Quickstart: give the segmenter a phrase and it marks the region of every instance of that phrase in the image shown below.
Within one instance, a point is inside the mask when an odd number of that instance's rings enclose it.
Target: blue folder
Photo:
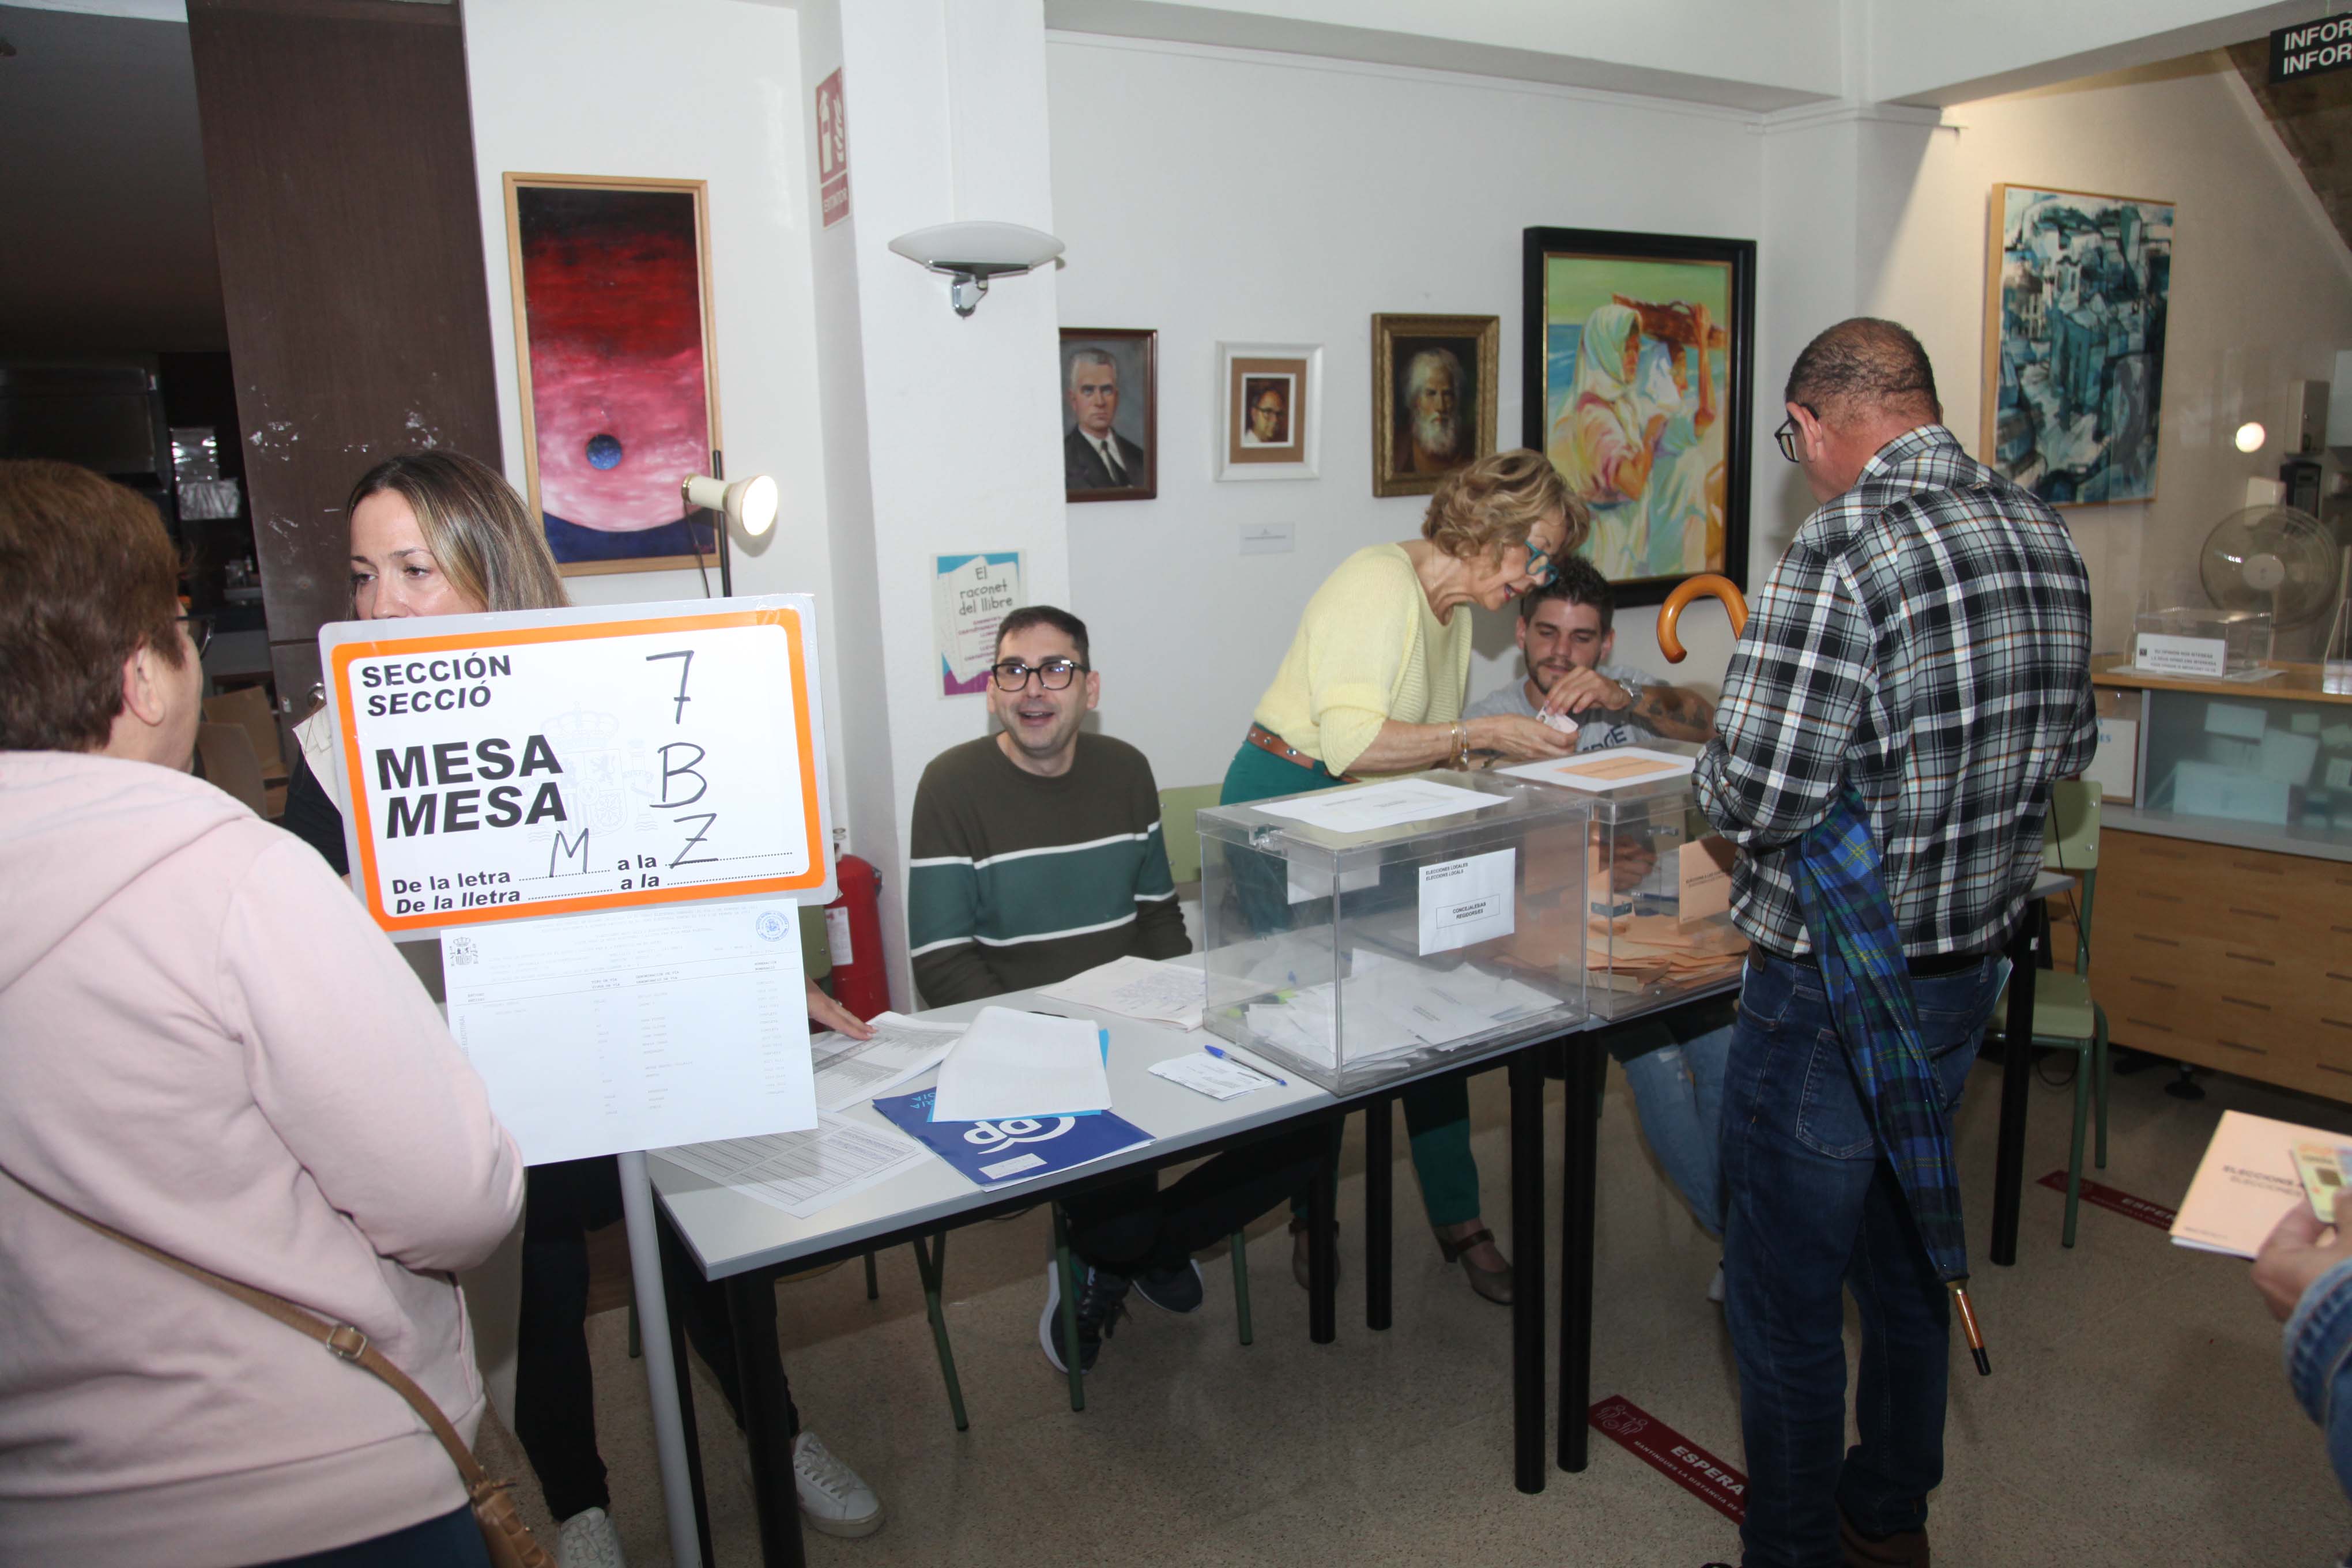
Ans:
[[[983,1190],[988,1190],[1066,1170],[1152,1142],[1152,1136],[1111,1112],[968,1121],[934,1121],[930,1117],[935,1090],[927,1087],[903,1095],[874,1099],[873,1107],[897,1127],[914,1137]]]

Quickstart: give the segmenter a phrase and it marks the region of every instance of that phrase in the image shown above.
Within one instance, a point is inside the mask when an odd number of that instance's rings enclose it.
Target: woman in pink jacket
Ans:
[[[469,1441],[485,1405],[453,1272],[480,1261],[516,1223],[523,1166],[472,1072],[407,966],[314,852],[187,773],[200,708],[200,650],[176,599],[174,555],[152,506],[123,488],[62,463],[0,462],[0,880],[9,909],[0,932],[0,1563],[48,1564],[486,1563],[452,1459],[403,1399],[370,1374],[260,1313],[79,1225],[51,1202],[357,1329],[422,1386]]]

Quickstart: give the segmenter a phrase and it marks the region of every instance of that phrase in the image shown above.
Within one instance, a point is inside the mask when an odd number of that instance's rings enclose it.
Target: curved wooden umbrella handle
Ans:
[[[1742,632],[1748,615],[1747,602],[1740,588],[1728,578],[1717,574],[1701,574],[1685,579],[1673,589],[1660,607],[1656,638],[1667,661],[1680,663],[1687,655],[1675,631],[1682,610],[1695,599],[1708,595],[1723,603],[1735,637]]]

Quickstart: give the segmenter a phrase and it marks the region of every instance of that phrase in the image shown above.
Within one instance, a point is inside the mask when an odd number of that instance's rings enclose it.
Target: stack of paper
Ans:
[[[1222,1101],[1274,1085],[1277,1080],[1236,1059],[1212,1056],[1203,1051],[1154,1063],[1150,1069],[1153,1074]]]
[[[1511,940],[1507,961],[1528,969],[1550,973],[1576,961],[1580,944],[1591,984],[1633,992],[1655,984],[1688,989],[1738,975],[1749,943],[1729,925],[1713,921],[1687,924],[1669,915],[1591,916],[1580,922],[1567,909],[1528,918]]]
[[[812,1037],[816,1101],[821,1111],[837,1111],[895,1089],[939,1064],[964,1031],[965,1025],[921,1023],[893,1012],[885,1012],[869,1020],[876,1032],[872,1038],[861,1042],[832,1031]]]
[[[940,1065],[935,1110],[940,1120],[958,1121],[1062,1115],[1107,1109],[1112,1104],[1097,1024],[992,1005],[982,1009]]]
[[[898,1133],[829,1114],[821,1114],[815,1130],[708,1142],[657,1151],[658,1158],[804,1220],[924,1161],[925,1152],[918,1143]]]
[[[1448,972],[1386,960],[1360,949],[1351,956],[1351,975],[1339,993],[1328,983],[1247,1006],[1244,1017],[1250,1031],[1267,1044],[1327,1067],[1338,1067],[1336,1042],[1343,1034],[1349,1065],[1425,1048],[1449,1049],[1508,1025],[1540,1016],[1560,1005],[1556,999],[1532,986],[1467,965]]]
[[[2307,1201],[2295,1158],[2299,1146],[2326,1152],[2352,1141],[2342,1134],[2233,1111],[2225,1111],[2179,1210],[2170,1236],[2179,1245],[2251,1259],[2290,1207]]]
[[[1171,1024],[1186,1031],[1201,1027],[1205,1003],[1205,982],[1202,970],[1128,955],[1038,990],[1042,995],[1138,1019]]]

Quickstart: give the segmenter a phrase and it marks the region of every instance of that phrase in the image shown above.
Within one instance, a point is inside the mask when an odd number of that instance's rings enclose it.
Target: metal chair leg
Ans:
[[[925,1296],[927,1311],[934,1339],[936,1352],[950,1404],[955,1427],[959,1431],[968,1430],[969,1423],[944,1316],[941,1298],[946,1231],[936,1232],[928,1249],[923,1237],[918,1237],[912,1242]],[[866,1256],[869,1276],[874,1264],[871,1253]]]
[[[2106,1169],[2108,1155],[2108,1102],[2110,1070],[2110,1047],[2105,1011],[2094,1003],[2095,1033],[2093,1046],[2096,1122],[2095,1162],[2099,1169]]]
[[[876,1253],[869,1249],[864,1256],[864,1266],[866,1280],[866,1299],[870,1300],[878,1300],[878,1283]]]
[[[2074,1084],[2073,1125],[2066,1189],[2066,1202],[2062,1245],[2070,1248],[2074,1246],[2087,1114],[2090,1101],[2093,1068],[2089,1048],[2084,1048]]]
[[[1071,1408],[1076,1413],[1086,1408],[1076,1311],[1077,1289],[1074,1264],[1068,1243],[1066,1218],[1058,1202],[1052,1206],[1055,1266],[1058,1271],[1060,1287],[1060,1324]]]
[[[1245,1234],[1238,1230],[1230,1237],[1230,1254],[1233,1270],[1239,1342],[1244,1347],[1253,1344],[1253,1332]]]

